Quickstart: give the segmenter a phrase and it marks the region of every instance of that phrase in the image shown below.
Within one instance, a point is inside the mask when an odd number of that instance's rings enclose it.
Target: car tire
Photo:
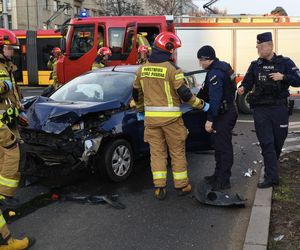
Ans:
[[[247,98],[249,94],[249,91],[248,93],[244,94],[241,96],[237,96],[237,104],[239,111],[240,111],[245,114],[252,114],[253,111],[250,108],[250,106],[247,100]]]
[[[116,139],[116,140],[109,142],[104,148],[100,156],[100,172],[106,174],[109,178],[111,180],[115,182],[119,182],[123,181],[128,178],[132,171],[133,167],[133,151],[131,146],[129,142],[123,139]]]

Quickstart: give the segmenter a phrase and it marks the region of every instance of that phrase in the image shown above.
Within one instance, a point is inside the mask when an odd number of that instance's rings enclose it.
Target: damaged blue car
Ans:
[[[48,176],[54,173],[68,174],[76,168],[85,167],[105,172],[111,180],[118,182],[126,179],[132,171],[134,160],[143,155],[149,154],[149,146],[143,141],[144,121],[137,121],[137,113],[132,96],[132,83],[138,66],[115,66],[89,72],[74,79],[59,89],[49,97],[39,97],[28,109],[29,126],[21,129],[21,135],[26,145],[26,164],[23,171],[28,175],[41,176]],[[185,124],[189,131],[187,146],[187,151],[211,149],[210,135],[205,132],[204,125],[206,121],[206,113],[196,110],[185,104],[182,104],[183,117]],[[191,87],[195,85],[193,76],[189,76],[187,80]]]

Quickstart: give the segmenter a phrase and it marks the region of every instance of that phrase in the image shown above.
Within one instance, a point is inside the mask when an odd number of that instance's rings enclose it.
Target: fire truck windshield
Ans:
[[[94,42],[94,38],[95,26],[93,25],[86,25],[84,26],[75,26],[73,32],[70,49],[70,57],[74,58],[78,58],[82,56],[82,55],[86,53],[93,48]]]

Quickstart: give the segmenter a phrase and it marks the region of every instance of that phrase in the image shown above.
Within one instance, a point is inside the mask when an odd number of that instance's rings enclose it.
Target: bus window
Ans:
[[[124,37],[124,28],[110,28],[109,31],[109,46],[113,54],[117,53],[121,54],[122,50],[122,45]]]
[[[37,38],[37,54],[38,66],[38,70],[50,70],[47,68],[47,64],[51,55],[51,52],[54,47],[59,47],[60,45],[60,38]]]
[[[76,59],[80,57],[84,54],[92,49],[94,44],[94,25],[90,25],[92,26],[75,26],[74,28],[71,45],[70,50],[70,59]]]

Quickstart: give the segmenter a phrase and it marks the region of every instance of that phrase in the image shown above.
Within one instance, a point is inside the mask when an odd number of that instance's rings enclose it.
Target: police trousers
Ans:
[[[18,143],[16,141],[16,137],[14,133],[4,124],[0,120],[0,195],[10,196],[14,196],[14,195],[19,183],[20,177],[19,167],[20,155]]]
[[[151,169],[153,177],[154,187],[165,187],[167,183],[167,174],[168,152],[169,152],[171,158],[171,162],[173,175],[174,184],[175,188],[183,188],[189,184],[187,168],[187,164],[185,152],[185,141],[187,137],[187,130],[181,117],[178,120],[170,124],[164,126],[152,127],[145,127],[144,136],[144,140],[149,143],[150,147],[151,159]]]
[[[262,154],[264,159],[265,171],[265,177],[268,181],[277,182],[279,181],[278,172],[278,160],[280,156],[283,145],[288,133],[288,107],[283,104],[282,105],[270,106],[258,106],[254,107],[253,115],[255,124],[256,134],[260,144],[262,150]]]
[[[215,160],[216,164],[214,174],[219,182],[226,182],[230,180],[231,173],[231,169],[234,161],[233,149],[232,140],[232,131],[236,123],[238,115],[237,109],[235,104],[228,105],[228,110],[224,114],[220,114],[213,123],[213,127],[214,131],[212,135],[213,144],[215,149]]]

